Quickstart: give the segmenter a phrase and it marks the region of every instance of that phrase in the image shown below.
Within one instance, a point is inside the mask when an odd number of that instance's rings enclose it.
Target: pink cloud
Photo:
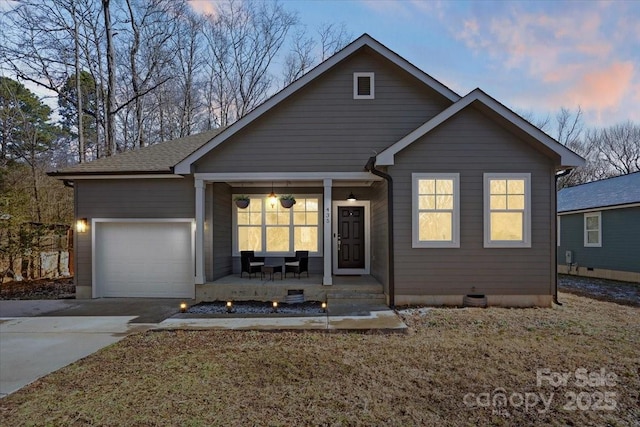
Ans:
[[[203,15],[210,16],[217,16],[218,12],[215,2],[212,0],[187,0],[188,4],[194,11]]]
[[[577,84],[567,90],[561,97],[566,100],[568,105],[580,105],[582,108],[600,110],[613,107],[619,104],[627,96],[632,88],[632,80],[634,73],[634,64],[630,62],[615,62],[606,68],[586,73],[580,79]]]

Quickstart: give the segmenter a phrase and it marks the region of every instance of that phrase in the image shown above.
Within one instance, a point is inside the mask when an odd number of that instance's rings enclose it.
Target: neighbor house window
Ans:
[[[530,174],[526,173],[509,174],[501,173],[485,173],[484,178],[484,247],[531,247],[531,215],[530,192]]]
[[[413,173],[412,178],[412,248],[456,248],[460,247],[459,234],[459,173],[450,174],[444,173],[425,174]]]
[[[353,74],[353,99],[374,99],[375,95],[375,78],[373,72],[357,72]]]
[[[584,213],[584,247],[602,247],[601,238],[601,212],[593,212],[591,213]]]
[[[244,209],[235,207],[234,225],[234,250],[236,254],[244,250],[251,250],[269,255],[289,254],[297,250],[307,250],[311,253],[319,253],[319,226],[319,196],[296,196],[296,204],[290,209],[283,208],[279,201],[272,204],[269,199],[262,196],[250,196],[251,201],[248,207]]]

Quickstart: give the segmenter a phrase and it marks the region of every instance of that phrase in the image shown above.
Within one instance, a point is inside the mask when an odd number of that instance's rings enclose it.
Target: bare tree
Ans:
[[[612,175],[619,175],[628,174],[633,172],[640,171],[640,126],[629,121],[618,124],[589,133],[587,140],[590,147],[597,152],[598,157],[608,166],[608,173]]]
[[[288,12],[277,2],[263,2],[230,0],[219,7],[217,15],[208,17],[205,33],[214,61],[209,73],[210,83],[207,88],[212,92],[208,97],[218,105],[216,112],[219,125],[225,126],[242,117],[266,99],[272,87],[273,78],[269,73],[270,65],[285,42],[287,33],[297,22],[296,16]]]

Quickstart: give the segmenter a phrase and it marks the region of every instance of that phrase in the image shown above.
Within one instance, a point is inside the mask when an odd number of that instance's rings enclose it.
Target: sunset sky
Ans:
[[[478,87],[517,112],[531,114],[538,118],[553,115],[563,106],[576,111],[578,106],[583,110],[586,127],[600,127],[630,120],[640,124],[640,0],[598,1],[522,1],[330,0],[280,0],[287,10],[297,13],[301,24],[312,34],[322,23],[344,24],[353,38],[367,33],[461,95]],[[202,13],[212,13],[218,0],[189,0],[193,9]],[[0,0],[0,13],[12,2]]]
[[[555,113],[563,106],[571,109],[582,108],[586,126],[604,126],[628,120],[640,122],[640,1],[500,1],[348,0],[283,0],[283,4],[289,10],[298,12],[300,20],[311,31],[324,22],[343,22],[354,37],[367,33],[461,95],[479,87],[511,108],[544,116]],[[211,7],[209,0],[194,0],[193,9],[205,10]]]

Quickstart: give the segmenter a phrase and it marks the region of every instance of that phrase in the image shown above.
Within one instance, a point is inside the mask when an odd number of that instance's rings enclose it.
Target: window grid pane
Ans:
[[[489,183],[490,237],[491,241],[524,241],[524,220],[526,207],[525,204],[525,180],[517,178],[515,179],[489,179]]]
[[[312,252],[318,252],[319,244],[318,238],[319,234],[319,201],[318,197],[302,198],[297,198],[296,203],[291,209],[283,208],[279,202],[271,205],[271,199],[264,198],[252,198],[249,206],[244,209],[236,208],[237,240],[237,251],[252,250],[259,252],[291,252],[295,250],[308,250]]]
[[[453,240],[454,180],[449,178],[427,178],[418,180],[418,237],[419,241],[452,242]]]

